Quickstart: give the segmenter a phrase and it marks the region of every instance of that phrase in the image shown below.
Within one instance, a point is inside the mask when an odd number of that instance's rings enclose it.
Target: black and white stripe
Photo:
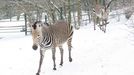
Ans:
[[[46,48],[51,48],[52,44],[53,44],[52,37],[49,33],[46,33],[44,36],[43,40],[40,42],[40,47],[43,48],[48,49]]]

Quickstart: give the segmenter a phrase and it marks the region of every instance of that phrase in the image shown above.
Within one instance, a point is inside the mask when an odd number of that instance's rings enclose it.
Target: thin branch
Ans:
[[[57,7],[51,0],[50,3],[50,4],[54,6],[59,13],[60,13],[60,10],[58,9],[58,5]]]
[[[106,7],[107,10],[112,2],[113,1],[115,0],[111,0]]]

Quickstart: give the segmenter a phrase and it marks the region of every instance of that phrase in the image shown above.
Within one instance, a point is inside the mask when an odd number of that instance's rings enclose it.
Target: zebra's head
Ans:
[[[37,21],[31,26],[32,30],[32,34],[33,44],[32,48],[35,50],[37,50],[39,41],[40,41],[40,38],[41,36],[43,23],[41,21]]]

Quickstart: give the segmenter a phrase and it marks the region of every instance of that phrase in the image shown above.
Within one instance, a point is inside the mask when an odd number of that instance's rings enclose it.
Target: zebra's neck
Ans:
[[[48,33],[46,33],[46,35],[45,33],[41,39],[40,43],[40,47],[45,48],[51,48],[52,46],[52,36]]]

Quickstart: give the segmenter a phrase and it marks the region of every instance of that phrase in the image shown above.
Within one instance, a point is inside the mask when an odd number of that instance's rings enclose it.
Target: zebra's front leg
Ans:
[[[59,46],[61,56],[61,60],[60,64],[62,67],[63,63],[63,51],[64,51],[62,47],[63,46]]]
[[[44,57],[44,50],[41,50],[40,48],[40,58],[38,71],[36,74],[36,75],[40,75],[41,68]]]
[[[53,63],[54,65],[52,66],[54,66],[53,69],[54,70],[56,70],[56,62],[55,61],[56,57],[55,59],[56,48],[52,48],[52,55]]]

